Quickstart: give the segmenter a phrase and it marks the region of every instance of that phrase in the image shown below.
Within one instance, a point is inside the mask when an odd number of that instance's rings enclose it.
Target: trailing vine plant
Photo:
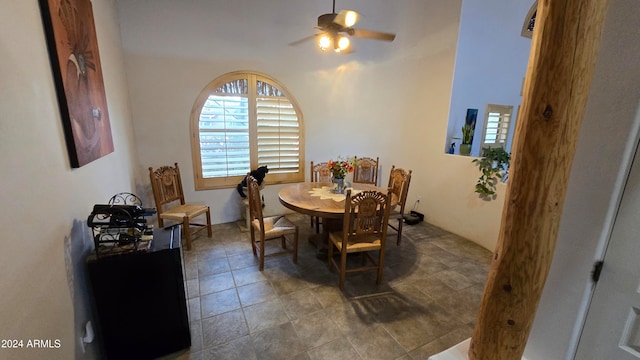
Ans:
[[[506,181],[511,157],[502,147],[492,148],[488,147],[482,149],[482,158],[472,160],[478,166],[481,174],[475,186],[475,192],[479,194],[480,198],[487,200],[491,200],[496,198],[496,186],[499,180]]]

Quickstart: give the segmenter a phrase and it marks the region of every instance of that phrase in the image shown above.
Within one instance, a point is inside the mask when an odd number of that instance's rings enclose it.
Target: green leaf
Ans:
[[[482,148],[482,158],[472,160],[473,163],[477,165],[481,175],[479,177],[475,187],[475,192],[481,194],[481,197],[485,198],[485,196],[496,195],[496,185],[503,178],[503,174],[507,172],[510,164],[510,154],[506,152],[503,148],[487,148]],[[490,201],[495,198],[489,198]],[[463,128],[463,136],[464,134],[464,126]]]

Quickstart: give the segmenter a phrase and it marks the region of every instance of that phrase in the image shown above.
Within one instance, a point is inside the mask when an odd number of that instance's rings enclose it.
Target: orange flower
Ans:
[[[327,166],[332,173],[334,178],[345,178],[346,174],[354,171],[355,158],[347,158],[347,160],[343,160],[339,157],[337,161],[330,160],[327,162]]]

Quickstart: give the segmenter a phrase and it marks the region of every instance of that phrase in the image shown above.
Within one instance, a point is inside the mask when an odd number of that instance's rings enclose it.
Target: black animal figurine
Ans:
[[[266,166],[261,166],[256,169],[251,171],[248,175],[244,177],[242,181],[237,185],[237,191],[243,199],[247,197],[242,188],[247,187],[247,176],[253,176],[257,181],[258,185],[261,185],[265,177],[269,170]]]

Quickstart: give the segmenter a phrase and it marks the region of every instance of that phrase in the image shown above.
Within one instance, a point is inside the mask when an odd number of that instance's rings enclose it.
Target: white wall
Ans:
[[[109,0],[92,0],[115,151],[103,158],[77,169],[70,169],[43,29],[37,1],[0,0],[0,104],[0,184],[0,227],[4,236],[0,253],[0,339],[23,339],[25,347],[28,339],[60,339],[60,349],[42,349],[0,350],[0,357],[7,359],[41,358],[56,359],[83,358],[78,353],[79,328],[88,320],[86,285],[82,268],[83,258],[92,242],[85,223],[94,203],[106,202],[112,194],[122,191],[131,191],[134,183],[133,130],[131,125],[118,26],[114,4]],[[94,348],[90,347],[87,356],[93,354]]]
[[[461,137],[461,128],[465,122],[466,112],[469,107],[478,111],[471,154],[479,156],[481,147],[485,113],[487,104],[513,106],[512,119],[516,120],[518,108],[521,102],[521,90],[530,52],[531,39],[521,36],[522,27],[534,0],[493,0],[487,1],[465,0],[462,7],[460,31],[458,39],[454,78],[448,127],[446,138],[440,140],[445,153],[452,142],[456,143],[456,153],[458,155],[460,140],[453,140],[454,137]],[[509,152],[515,121],[511,125],[507,148]]]

